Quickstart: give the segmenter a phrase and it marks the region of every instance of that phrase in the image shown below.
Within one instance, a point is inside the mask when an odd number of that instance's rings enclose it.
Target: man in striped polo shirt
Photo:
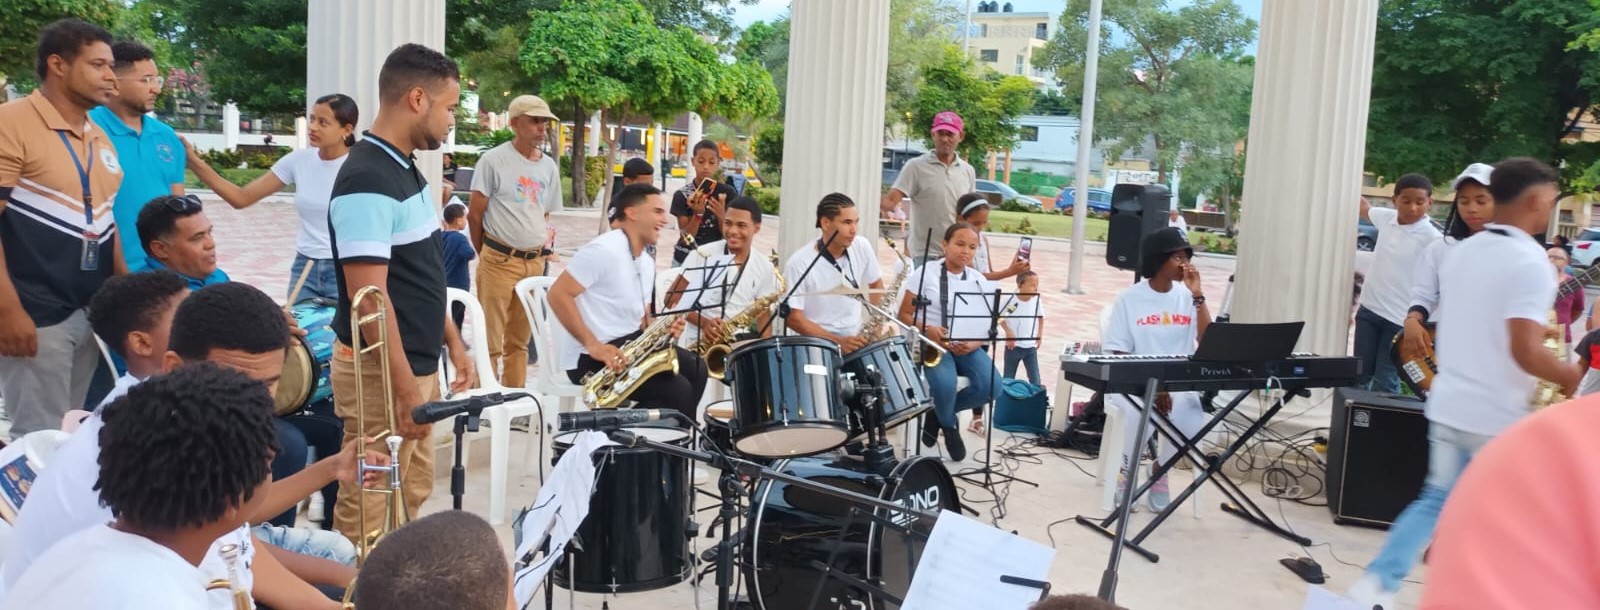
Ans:
[[[116,151],[106,135],[88,119],[88,111],[109,101],[117,90],[110,35],[100,27],[74,18],[53,23],[40,32],[35,66],[42,85],[29,96],[0,105],[0,390],[15,438],[37,430],[58,428],[66,411],[82,407],[100,355],[85,311],[90,298],[110,274],[126,272],[111,207],[123,175]]]
[[[337,334],[330,374],[337,414],[343,419],[346,444],[359,435],[376,437],[388,427],[383,403],[384,383],[376,351],[362,356],[362,376],[355,375],[350,319],[353,298],[363,287],[376,286],[386,295],[390,383],[398,429],[392,432],[405,438],[399,453],[404,505],[414,515],[431,491],[434,471],[430,426],[411,423],[412,409],[438,396],[437,368],[442,346],[448,345],[457,374],[450,387],[453,393],[473,386],[473,366],[445,307],[446,291],[437,199],[416,165],[414,151],[437,149],[452,128],[460,94],[459,74],[456,64],[439,52],[417,44],[405,44],[387,57],[379,76],[379,110],[369,132],[351,150],[333,185],[329,221],[340,301],[333,326]],[[383,498],[360,493],[353,484],[342,482],[334,512],[335,528],[354,540],[365,532],[358,532],[359,502],[367,502],[366,513],[383,515]],[[364,328],[363,344],[377,340],[377,328]],[[357,408],[364,410],[366,429],[358,428]],[[373,302],[364,301],[362,315],[372,312]],[[363,405],[356,404],[358,387],[366,399]]]

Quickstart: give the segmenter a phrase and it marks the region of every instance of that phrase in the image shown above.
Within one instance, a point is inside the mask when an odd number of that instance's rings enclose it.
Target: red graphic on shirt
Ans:
[[[1193,324],[1193,317],[1185,314],[1175,314],[1167,312],[1162,312],[1158,314],[1153,314],[1135,320],[1135,326],[1187,326]]]
[[[542,190],[542,185],[528,176],[519,176],[517,180],[518,182],[518,187],[516,191],[516,198],[518,203],[529,202],[537,202]]]

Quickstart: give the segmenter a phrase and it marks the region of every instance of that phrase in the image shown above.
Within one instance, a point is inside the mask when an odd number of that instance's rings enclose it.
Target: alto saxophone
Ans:
[[[884,308],[871,306],[869,301],[863,297],[864,315],[862,330],[863,338],[869,343],[875,342],[898,332],[899,328],[889,331],[885,331],[883,326],[890,321],[890,315]],[[901,257],[902,267],[899,272],[883,292],[885,306],[891,305],[897,301],[901,289],[911,269],[911,262]],[[898,251],[895,247],[892,238],[884,237],[885,240],[899,257]]]
[[[706,363],[709,376],[716,379],[724,379],[727,357],[731,351],[736,329],[747,327],[758,321],[763,313],[767,313],[770,309],[785,293],[787,285],[784,276],[774,267],[773,272],[777,279],[777,287],[775,291],[757,299],[736,315],[723,321],[723,332],[715,342],[703,342],[700,354]]]
[[[1565,396],[1560,385],[1537,377],[1537,384],[1534,393],[1530,398],[1530,408],[1539,409],[1558,403],[1566,401],[1569,397]],[[1563,330],[1557,321],[1555,311],[1551,310],[1548,317],[1549,329],[1556,335],[1547,337],[1544,342],[1544,347],[1550,350],[1553,356],[1564,362],[1568,360],[1568,356],[1565,344]]]
[[[639,336],[621,347],[622,354],[628,364],[626,368],[620,371],[604,368],[589,374],[581,381],[584,389],[583,400],[589,409],[614,409],[634,392],[642,383],[655,375],[663,372],[678,373],[678,362],[671,327],[681,315],[658,316]]]

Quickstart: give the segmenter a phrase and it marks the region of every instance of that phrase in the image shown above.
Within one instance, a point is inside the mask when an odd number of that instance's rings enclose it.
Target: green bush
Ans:
[[[481,155],[480,153],[460,152],[452,153],[452,158],[458,167],[475,167]]]
[[[780,213],[780,188],[776,187],[762,187],[760,188],[751,188],[746,191],[760,206],[764,214],[770,214],[775,215]]]
[[[201,158],[219,172],[226,169],[236,169],[244,162],[243,154],[236,150],[214,149],[201,153]]]
[[[998,209],[1004,211],[1031,213],[1036,209],[1026,206],[1021,200],[1014,199],[1002,201]]]
[[[752,154],[762,170],[763,178],[770,173],[774,176],[773,183],[777,183],[776,176],[782,169],[782,163],[784,143],[784,124],[780,121],[776,121],[761,129],[756,135]]]

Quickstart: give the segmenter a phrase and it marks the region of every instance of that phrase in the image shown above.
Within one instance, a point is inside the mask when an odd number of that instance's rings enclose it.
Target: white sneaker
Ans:
[[[1395,602],[1396,592],[1383,590],[1381,583],[1377,577],[1370,574],[1364,574],[1346,591],[1346,597],[1363,610],[1394,610],[1398,608]]]
[[[323,495],[319,492],[311,494],[307,514],[307,518],[311,521],[321,523],[325,521],[325,509]]]

